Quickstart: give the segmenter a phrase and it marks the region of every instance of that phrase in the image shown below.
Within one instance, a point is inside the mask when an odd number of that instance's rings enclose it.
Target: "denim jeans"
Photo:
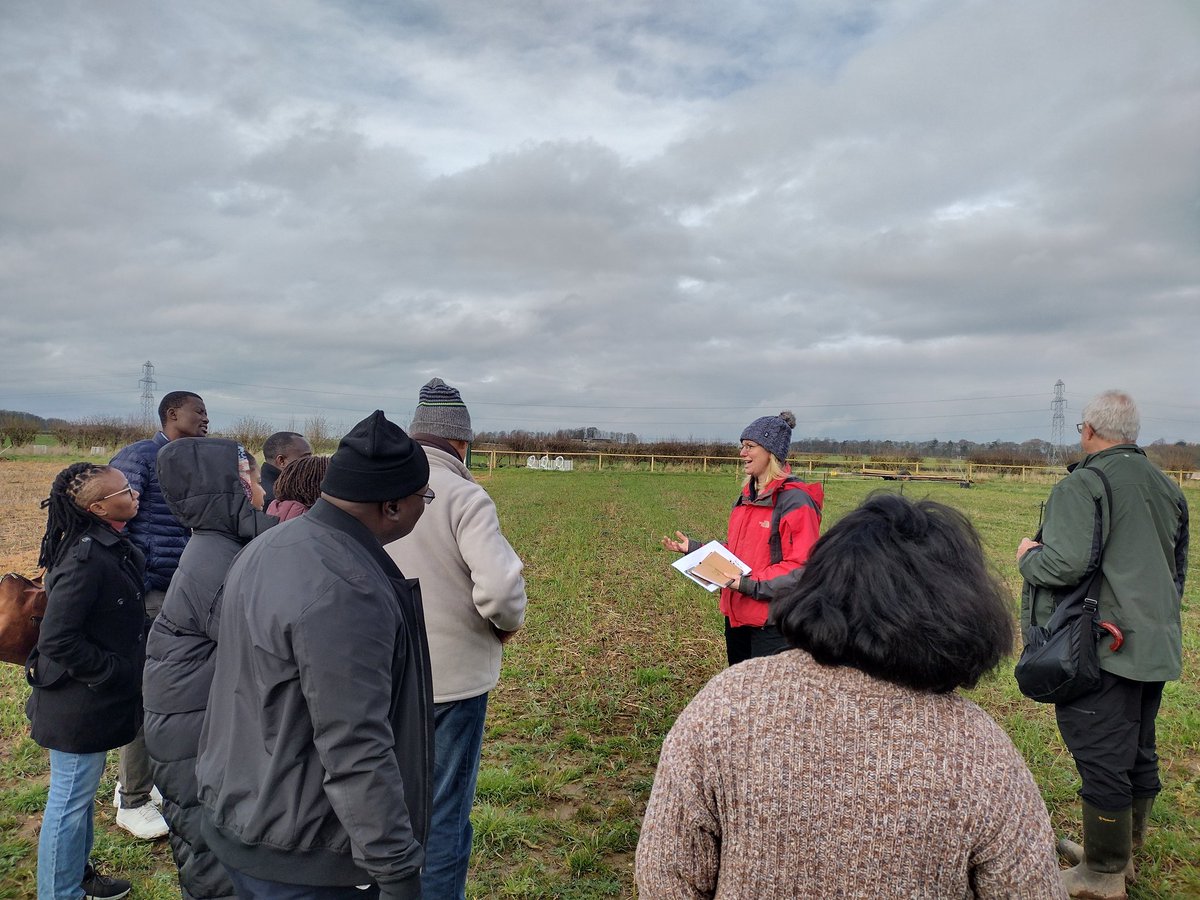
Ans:
[[[79,900],[83,895],[82,880],[93,842],[93,803],[105,766],[106,752],[76,754],[50,749],[51,774],[47,803],[39,836],[37,874],[38,900]]]
[[[421,878],[423,896],[432,900],[463,900],[473,834],[470,818],[476,787],[488,696],[486,692],[480,696],[434,705],[435,737],[435,757],[433,779],[433,805],[429,836],[425,843],[425,862]]]

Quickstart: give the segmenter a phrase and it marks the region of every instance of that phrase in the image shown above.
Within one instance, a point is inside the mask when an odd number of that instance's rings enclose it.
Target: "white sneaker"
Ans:
[[[130,809],[124,808],[118,809],[116,816],[116,823],[135,837],[144,840],[154,840],[166,836],[168,832],[168,826],[161,814],[150,802],[142,806]]]
[[[158,787],[153,785],[149,797],[151,802],[156,808],[161,809],[163,800],[163,797]],[[121,785],[119,781],[115,785],[112,807],[119,809],[120,805]]]

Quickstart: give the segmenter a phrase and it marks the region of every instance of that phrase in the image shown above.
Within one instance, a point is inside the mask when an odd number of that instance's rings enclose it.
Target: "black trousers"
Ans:
[[[377,900],[379,893],[378,887],[374,885],[361,889],[350,886],[341,887],[297,885],[259,879],[229,867],[224,866],[233,884],[239,900]]]
[[[1100,687],[1068,704],[1056,705],[1056,718],[1060,732],[1073,757],[1082,781],[1081,797],[1095,808],[1108,811],[1120,811],[1130,806],[1134,798],[1154,797],[1161,789],[1156,748],[1155,720],[1161,703],[1164,682],[1138,682],[1102,671]]]
[[[751,658],[771,655],[787,650],[789,646],[777,627],[769,624],[762,627],[746,626],[732,626],[726,617],[725,622],[725,635],[728,664],[732,665]]]

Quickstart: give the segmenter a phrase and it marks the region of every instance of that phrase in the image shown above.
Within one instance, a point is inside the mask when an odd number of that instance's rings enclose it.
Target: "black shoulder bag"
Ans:
[[[1098,621],[1098,597],[1104,548],[1102,544],[1092,577],[1070,589],[1058,601],[1053,613],[1044,625],[1036,624],[1036,609],[1031,600],[1030,625],[1025,634],[1025,645],[1014,672],[1018,686],[1023,695],[1037,702],[1059,704],[1068,702],[1098,687],[1100,683],[1098,644],[1101,631]],[[1099,475],[1105,491],[1110,527],[1112,519],[1112,492],[1107,477],[1097,468],[1085,467]]]

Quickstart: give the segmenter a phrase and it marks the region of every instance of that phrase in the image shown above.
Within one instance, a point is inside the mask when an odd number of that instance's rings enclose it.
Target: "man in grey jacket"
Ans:
[[[432,497],[426,453],[378,410],[347,433],[330,461],[319,500],[305,516],[283,523],[251,542],[233,563],[225,583],[213,680],[196,769],[203,814],[202,833],[243,898],[418,898],[429,815],[433,742],[431,682],[419,587],[405,578],[381,546],[409,534]]]
[[[473,439],[470,415],[457,390],[435,377],[422,388],[411,426],[412,437],[423,445],[430,463],[430,485],[439,498],[410,536],[387,547],[388,553],[404,571],[421,579],[427,599],[426,618],[433,676],[435,731],[435,758],[432,819],[422,883],[425,895],[443,900],[463,900],[472,839],[470,818],[479,767],[488,693],[498,682],[503,644],[523,624],[526,602],[522,563],[501,532],[495,506],[485,490],[477,484],[465,464],[469,442]]]

